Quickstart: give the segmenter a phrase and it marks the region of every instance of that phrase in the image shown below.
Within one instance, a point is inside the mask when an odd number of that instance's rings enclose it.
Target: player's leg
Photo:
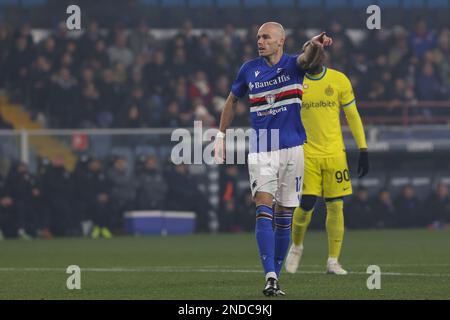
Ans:
[[[344,275],[348,273],[341,266],[338,261],[340,256],[344,235],[344,224],[343,201],[343,197],[352,193],[351,183],[345,154],[344,155],[327,159],[324,168],[324,194],[327,210],[326,227],[328,239],[329,254],[327,262],[327,272],[333,274]]]
[[[287,272],[294,273],[297,271],[303,251],[303,241],[310,222],[316,200],[322,193],[322,175],[320,167],[320,159],[305,158],[305,165],[303,187],[300,206],[294,210],[292,229],[292,243],[287,256],[285,266]]]
[[[285,268],[288,273],[294,273],[297,271],[301,258],[303,251],[303,243],[306,232],[309,225],[316,201],[317,197],[314,195],[302,195],[300,207],[296,208],[294,211],[292,227],[292,243],[286,258]]]
[[[268,296],[276,295],[276,285],[277,275],[275,271],[275,244],[274,233],[272,224],[274,212],[273,211],[273,201],[277,183],[276,170],[272,168],[270,158],[266,152],[262,154],[249,154],[249,172],[251,188],[252,193],[256,207],[256,220],[255,233],[261,262],[264,270],[266,282],[263,293]]]
[[[280,168],[279,173],[278,188],[276,196],[275,225],[275,266],[277,274],[279,275],[288,251],[291,235],[292,215],[293,209],[299,206],[299,201],[303,183],[304,167],[303,146],[281,150],[280,157]]]
[[[333,274],[344,275],[348,273],[340,266],[338,261],[341,251],[344,234],[344,225],[343,204],[343,200],[342,196],[337,198],[325,198],[326,204],[327,213],[326,220],[326,227],[328,239],[329,255],[327,262],[327,272]]]

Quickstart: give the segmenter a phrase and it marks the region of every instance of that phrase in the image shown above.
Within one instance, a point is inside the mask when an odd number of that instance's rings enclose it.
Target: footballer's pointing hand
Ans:
[[[332,38],[327,36],[326,33],[327,32],[321,32],[320,34],[312,38],[311,41],[321,47],[324,47],[331,46],[333,41],[332,42]]]
[[[361,178],[365,176],[369,171],[369,166],[368,151],[364,149],[365,150],[360,150],[359,155],[358,164],[358,168],[357,175],[358,173],[358,178]]]
[[[225,155],[224,151],[225,147],[225,133],[219,131],[216,136],[214,148],[214,159],[216,164],[223,164],[225,159]]]

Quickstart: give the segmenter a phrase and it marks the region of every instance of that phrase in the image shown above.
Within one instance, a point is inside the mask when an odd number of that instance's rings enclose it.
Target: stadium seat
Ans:
[[[216,3],[217,6],[220,7],[239,7],[241,5],[241,1],[239,0],[217,0]]]
[[[157,0],[139,0],[145,5],[150,5],[155,6],[159,4],[159,1]]]
[[[135,147],[135,155],[138,156],[144,155],[145,156],[149,156],[151,155],[156,156],[157,154],[157,150],[155,147],[151,146],[140,145]]]
[[[0,0],[0,6],[9,6],[18,5],[19,0]]]
[[[47,2],[47,0],[21,0],[21,2],[22,6],[26,7],[41,6],[46,4]]]
[[[326,8],[328,9],[341,8],[346,7],[349,5],[348,0],[326,0],[325,5]]]
[[[406,9],[413,9],[420,8],[424,7],[424,1],[422,0],[408,0],[403,2],[403,7]]]
[[[382,8],[380,9],[387,8],[396,8],[400,7],[400,0],[378,0],[378,5]]]
[[[214,3],[214,1],[212,0],[188,0],[188,3],[189,7],[212,7]]]
[[[297,1],[295,0],[271,0],[271,5],[274,7],[288,7],[295,8],[297,5]]]
[[[315,7],[315,8],[323,6],[321,1],[313,0],[299,0],[299,7],[302,8],[308,8]]]
[[[442,8],[448,8],[449,6],[449,1],[447,0],[428,0],[427,3],[427,7],[431,9]]]
[[[102,158],[106,157],[110,155],[111,146],[112,142],[111,136],[105,135],[93,135],[89,137],[90,141],[90,152],[91,150],[93,156],[97,157]]]
[[[375,4],[376,6],[377,2],[378,1],[370,0],[351,0],[353,9],[354,8],[366,8],[371,5]]]
[[[244,0],[244,7],[257,7],[268,6],[268,0]]]
[[[178,7],[185,6],[186,4],[186,0],[162,0],[161,2],[161,6],[166,7]]]

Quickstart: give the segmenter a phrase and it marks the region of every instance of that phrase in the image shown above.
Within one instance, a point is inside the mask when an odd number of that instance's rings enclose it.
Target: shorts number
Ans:
[[[346,168],[344,171],[336,171],[335,176],[337,183],[341,183],[345,180],[346,181],[350,181],[349,172]]]
[[[295,177],[296,183],[296,191],[297,193],[300,192],[300,188],[301,178],[303,177],[299,176],[301,177]]]

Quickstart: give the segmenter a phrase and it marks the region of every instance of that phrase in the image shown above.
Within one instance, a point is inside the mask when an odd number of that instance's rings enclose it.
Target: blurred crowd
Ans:
[[[213,231],[210,198],[199,186],[199,177],[190,173],[186,165],[175,165],[161,163],[156,157],[150,156],[140,157],[135,165],[131,165],[125,157],[114,157],[108,161],[82,156],[72,174],[63,167],[64,161],[63,156],[57,156],[50,160],[43,160],[36,174],[32,174],[25,163],[18,163],[12,166],[5,178],[0,175],[0,239],[7,237],[19,237],[24,239],[39,238],[50,239],[54,236],[89,236],[94,238],[125,234],[124,215],[125,211],[144,210],[166,210],[191,211],[196,213],[196,224],[195,231],[201,233]],[[431,193],[419,199],[413,186],[407,185],[397,194],[388,189],[381,189],[377,195],[370,195],[368,190],[362,187],[356,189],[353,196],[346,199],[345,208],[346,227],[352,229],[389,228],[424,228],[438,229],[450,227],[450,199],[448,185],[440,183]],[[238,166],[229,165],[222,168],[219,181],[219,201],[217,211],[218,232],[245,232],[254,230],[254,204],[245,179],[245,188],[240,187],[243,175]],[[324,204],[319,202],[310,228],[323,228]]]
[[[196,35],[192,23],[187,20],[177,33],[167,39],[156,39],[145,20],[132,27],[120,23],[105,33],[95,20],[90,22],[80,38],[71,37],[64,22],[38,43],[33,42],[30,23],[14,28],[5,24],[0,25],[0,88],[6,88],[12,98],[26,106],[33,116],[52,128],[171,127],[192,126],[193,120],[202,120],[205,126],[216,126],[224,103],[239,66],[244,62],[256,56],[256,26],[250,27],[245,36],[240,36],[232,24],[224,25],[222,36],[211,36],[207,32]],[[328,65],[346,73],[351,78],[358,101],[390,101],[379,113],[384,116],[401,115],[400,107],[406,103],[414,105],[419,100],[450,100],[450,32],[448,28],[430,29],[425,20],[418,20],[413,30],[405,30],[401,25],[388,30],[375,30],[367,33],[368,37],[356,42],[351,39],[339,21],[335,20],[323,27],[335,40],[329,51]],[[286,40],[286,52],[296,54],[308,38],[304,28],[295,28]],[[245,101],[238,104],[234,126],[248,125],[247,107]],[[434,114],[449,116],[450,109],[424,108],[414,110],[415,114],[427,117]]]
[[[350,229],[403,228],[420,228],[439,229],[450,228],[450,203],[449,186],[443,183],[438,183],[435,188],[425,195],[418,196],[418,191],[411,185],[406,185],[398,192],[385,187],[374,194],[370,193],[368,189],[361,187],[355,188],[353,196],[345,198],[345,207],[344,211],[346,227]],[[254,207],[251,194],[246,188],[243,192],[239,187],[239,171],[237,166],[227,166],[222,173],[221,185],[219,225],[221,231],[232,232],[254,230]],[[323,201],[318,201],[311,224],[311,228],[322,229],[324,228],[326,210]]]
[[[0,239],[6,237],[20,237],[26,239],[37,237],[49,239],[55,236],[85,236],[110,238],[113,234],[125,234],[123,212],[134,210],[177,210],[192,211],[196,213],[196,232],[209,232],[209,215],[210,205],[206,196],[199,188],[195,177],[190,174],[186,165],[168,166],[160,164],[157,158],[152,156],[139,158],[133,169],[124,157],[119,157],[106,161],[85,156],[81,157],[74,172],[71,173],[64,168],[64,157],[56,156],[50,160],[43,160],[37,174],[33,175],[25,163],[18,163],[12,166],[5,178],[0,175]]]

